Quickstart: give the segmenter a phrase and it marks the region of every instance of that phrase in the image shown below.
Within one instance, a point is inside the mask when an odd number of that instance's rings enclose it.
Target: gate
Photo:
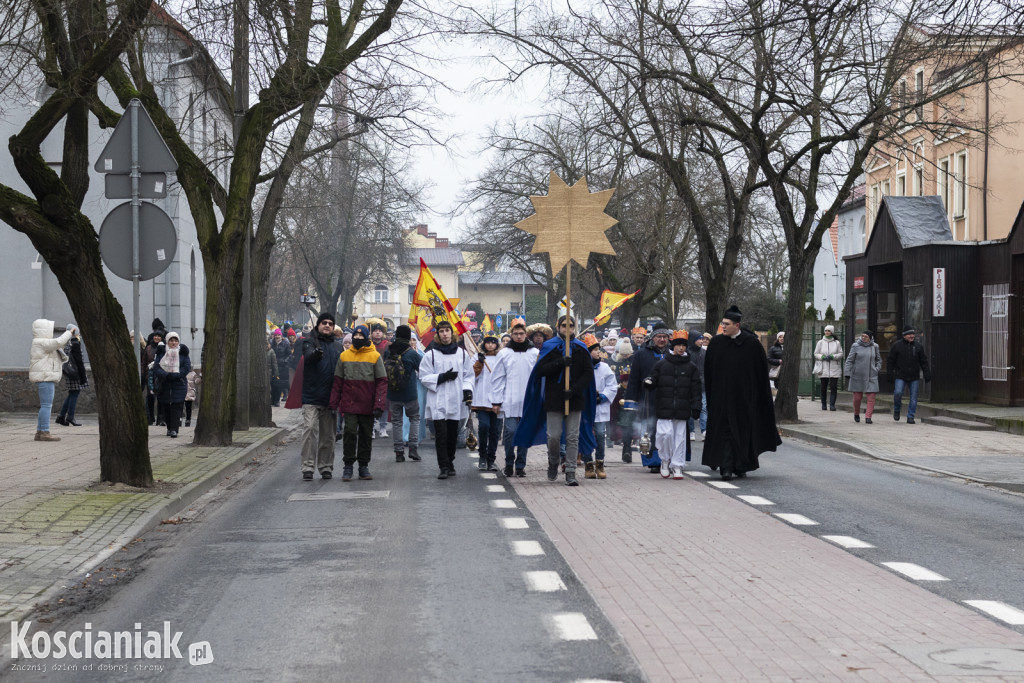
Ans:
[[[823,321],[809,321],[804,323],[804,328],[799,365],[800,370],[798,392],[800,396],[810,396],[812,400],[820,398],[820,383],[817,377],[813,375],[814,358],[813,354],[816,343],[823,337],[825,325],[831,324],[835,327],[834,336],[839,342],[843,351],[844,363],[848,347],[845,341],[845,327],[839,323],[830,323]],[[845,378],[839,377],[839,390],[845,390]]]

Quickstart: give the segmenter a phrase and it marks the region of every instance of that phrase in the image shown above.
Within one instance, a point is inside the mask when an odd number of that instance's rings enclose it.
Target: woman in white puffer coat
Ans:
[[[815,360],[813,373],[819,376],[820,380],[821,402],[822,410],[836,410],[836,404],[838,380],[842,375],[844,366],[842,345],[834,335],[834,325],[826,325],[823,336],[817,343],[813,354]]]
[[[32,340],[30,350],[30,359],[29,380],[37,385],[40,402],[40,408],[37,421],[36,441],[60,441],[60,437],[50,436],[50,420],[56,383],[62,379],[62,358],[58,351],[66,345],[78,330],[74,325],[69,325],[64,333],[59,338],[53,338],[54,322],[46,319],[37,319],[32,324]]]

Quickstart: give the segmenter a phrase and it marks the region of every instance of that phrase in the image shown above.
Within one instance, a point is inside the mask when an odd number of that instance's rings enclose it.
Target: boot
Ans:
[[[575,475],[575,470],[568,470],[565,474],[565,486],[577,486],[579,485]]]
[[[595,470],[595,466],[594,462],[585,462],[585,479],[593,479],[597,478]]]
[[[418,445],[409,445],[409,452],[408,456],[409,460],[414,461],[421,461],[421,458],[418,453]]]
[[[395,454],[396,462],[405,462],[405,457],[403,451],[395,451]]]
[[[596,477],[599,479],[606,479],[607,477],[604,466],[604,460],[596,460],[595,465]]]
[[[34,438],[35,441],[39,441],[56,442],[61,441],[61,437],[51,436],[50,431],[37,431]]]

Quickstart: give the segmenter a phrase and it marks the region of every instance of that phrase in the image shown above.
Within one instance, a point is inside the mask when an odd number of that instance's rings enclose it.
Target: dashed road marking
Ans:
[[[563,613],[552,615],[549,619],[553,634],[557,639],[569,641],[586,640],[596,640],[597,636],[583,613]]]
[[[818,523],[802,515],[793,513],[773,513],[774,515],[787,522],[794,525],[818,525]]]
[[[947,581],[948,579],[939,574],[918,565],[912,563],[898,562],[882,562],[881,564],[912,579],[920,581]]]
[[[510,499],[493,499],[490,501],[490,505],[495,508],[504,509],[512,509],[517,507],[516,503]]]
[[[728,482],[722,481],[712,481],[707,483],[713,487],[721,489],[735,489],[740,488]]]
[[[966,604],[987,613],[996,618],[1010,625],[1024,625],[1024,611],[998,601],[980,600],[964,600]]]
[[[553,592],[566,590],[566,586],[556,571],[530,571],[523,574],[528,590],[538,592]]]
[[[495,479],[497,478],[497,474],[493,472],[480,472],[480,477],[484,479]]]
[[[545,555],[544,551],[539,542],[535,541],[512,541],[513,552],[517,555],[524,556],[532,556]]]
[[[874,548],[875,546],[851,536],[833,535],[824,535],[821,537],[845,548]]]
[[[684,474],[694,478],[707,478],[711,476],[708,473],[699,471],[685,471],[684,469]]]
[[[742,500],[752,505],[773,505],[775,504],[771,501],[762,497],[753,495],[738,495],[737,497]]]
[[[506,487],[503,485],[489,485],[485,487],[488,493],[503,493],[506,491]]]
[[[528,529],[529,525],[524,517],[505,517],[499,518],[499,522],[504,529]]]

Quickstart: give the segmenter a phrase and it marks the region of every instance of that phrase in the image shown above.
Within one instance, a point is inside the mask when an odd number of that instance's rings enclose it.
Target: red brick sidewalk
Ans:
[[[515,489],[625,639],[651,681],[792,681],[796,680],[977,681],[977,676],[931,674],[895,651],[973,645],[1024,649],[1024,637],[968,608],[935,595],[917,585],[696,480],[664,480],[637,466],[611,465],[607,481],[586,480],[576,490],[547,482],[538,466],[544,455],[533,449],[531,478],[513,480]],[[987,680],[1023,680],[1020,673]]]

